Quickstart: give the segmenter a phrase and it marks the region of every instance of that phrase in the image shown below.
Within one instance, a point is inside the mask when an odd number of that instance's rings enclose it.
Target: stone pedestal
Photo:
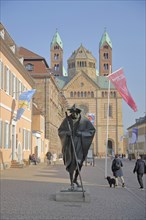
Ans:
[[[84,194],[83,196],[83,192],[81,188],[77,188],[73,190],[67,189],[63,189],[57,192],[56,193],[56,201],[69,202],[90,202],[90,195],[89,191],[84,189]]]

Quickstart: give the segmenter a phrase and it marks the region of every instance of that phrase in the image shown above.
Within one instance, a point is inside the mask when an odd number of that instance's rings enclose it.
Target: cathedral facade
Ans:
[[[63,94],[66,98],[69,106],[76,104],[82,109],[82,114],[91,119],[96,129],[96,134],[94,138],[93,143],[91,147],[95,156],[105,156],[106,146],[108,155],[113,155],[111,154],[116,153],[123,154],[123,142],[120,140],[123,135],[122,108],[122,99],[120,95],[111,83],[109,91],[109,82],[107,77],[112,71],[112,44],[107,32],[105,31],[103,35],[99,44],[99,71],[97,71],[97,63],[96,59],[89,50],[88,50],[81,44],[79,48],[73,52],[67,62],[67,75],[64,70],[63,65],[63,44],[60,37],[58,32],[56,31],[50,46],[51,68],[55,77],[58,86]],[[108,143],[107,140],[107,133],[108,135]]]

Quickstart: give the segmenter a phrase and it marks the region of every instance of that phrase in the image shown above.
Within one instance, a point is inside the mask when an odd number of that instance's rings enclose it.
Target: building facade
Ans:
[[[99,46],[99,71],[97,71],[97,63],[96,59],[89,50],[88,50],[81,44],[79,48],[73,52],[67,62],[68,66],[68,77],[56,77],[56,80],[59,86],[67,100],[70,107],[75,103],[82,109],[82,113],[88,117],[90,115],[94,116],[94,125],[96,129],[96,133],[92,144],[94,154],[98,156],[105,156],[106,147],[107,127],[107,121],[108,99],[108,88],[109,84],[108,80],[106,76],[110,74],[112,70],[112,44],[108,35],[106,31],[105,31],[101,39]],[[122,108],[122,98],[113,85],[111,85],[109,97],[110,97],[109,111],[108,140],[108,144],[107,148],[108,155],[115,153],[123,154],[123,142],[119,140],[121,140],[121,136],[123,136]]]
[[[23,65],[23,59],[18,55],[17,47],[15,43],[7,31],[1,23],[0,25],[0,41],[1,45],[0,50],[0,163],[2,169],[10,166],[12,160],[16,160],[20,162],[24,159],[28,158],[31,151],[32,142],[31,135],[31,123],[32,111],[31,104],[25,111],[23,115],[19,121],[15,120],[18,108],[18,100],[19,96],[23,91],[30,90],[34,87],[34,82],[32,78],[25,69]]]
[[[39,112],[34,111],[33,103],[32,100],[27,107],[19,120],[16,120],[17,111],[19,108],[19,96],[25,91],[30,90],[35,88],[35,81],[27,70],[24,65],[24,60],[23,56],[19,53],[19,49],[5,28],[1,23],[0,25],[0,45],[1,43],[0,52],[0,169],[4,169],[8,167],[15,167],[18,165],[24,165],[24,161],[28,161],[30,153],[36,153],[40,160],[44,161],[46,151],[49,149],[49,140],[45,139],[44,128],[44,116]],[[30,70],[33,66],[29,64],[30,65],[27,66]]]
[[[136,119],[135,123],[131,126],[128,129],[127,127],[128,132],[129,142],[128,147],[128,151],[129,155],[131,155],[135,158],[137,158],[138,155],[146,155],[146,116],[142,117],[138,118],[140,119]],[[136,132],[133,131],[136,129]]]
[[[61,152],[61,144],[58,135],[58,129],[65,115],[65,111],[75,103],[79,105],[82,110],[82,114],[88,117],[92,115],[94,124],[96,131],[92,146],[93,151],[95,156],[105,156],[106,147],[107,127],[108,93],[108,88],[109,84],[106,76],[112,72],[112,44],[106,31],[104,32],[99,45],[99,72],[97,69],[97,61],[90,51],[81,44],[79,48],[73,52],[67,62],[68,67],[67,76],[63,66],[63,44],[57,31],[54,36],[50,47],[51,69],[44,58],[24,48],[18,48],[1,23],[0,28],[1,43],[0,60],[0,154],[1,166],[5,166],[10,164],[12,160],[16,160],[20,162],[28,159],[30,153],[35,153],[43,162],[48,149],[53,152],[57,152],[58,156]],[[109,96],[110,97],[108,119],[109,117],[108,134],[108,155],[115,153],[123,154],[123,144],[120,140],[123,135],[122,110],[122,99],[116,89],[111,85]],[[15,120],[17,112],[19,95],[24,91],[33,89],[31,88],[36,88],[36,92],[33,98],[33,103],[27,108],[19,121]]]
[[[58,127],[61,122],[63,119],[63,114],[65,107],[66,103],[65,98],[60,91],[53,74],[52,73],[53,70],[50,69],[45,59],[45,58],[42,57],[25,48],[20,47],[19,52],[24,59],[24,65],[27,70],[33,78],[35,82],[36,93],[35,94],[33,98],[33,102],[36,103],[37,107],[44,117],[44,130],[45,138],[49,140],[49,149],[52,153],[56,152],[58,156],[61,152],[61,145],[58,134]]]

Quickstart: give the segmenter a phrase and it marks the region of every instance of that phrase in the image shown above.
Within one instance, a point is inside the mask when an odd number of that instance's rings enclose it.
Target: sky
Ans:
[[[123,100],[122,106],[123,110],[123,118],[124,132],[129,127],[135,123],[135,119],[142,117],[146,114],[146,65],[145,67],[146,55],[146,4],[146,0],[137,0],[127,1],[123,0],[105,1],[92,0],[82,1],[62,1],[36,0],[38,1],[24,0],[16,0],[0,0],[0,9],[1,7],[0,20],[8,32],[17,45],[24,47],[33,52],[45,58],[50,67],[50,44],[57,28],[63,43],[64,56],[64,66],[67,71],[67,61],[75,49],[78,49],[81,44],[82,43],[85,48],[92,52],[92,55],[97,59],[97,69],[99,69],[99,43],[104,32],[105,28],[112,42],[112,70],[115,71],[120,68],[123,68],[127,83],[127,86],[129,91],[137,105],[138,111],[134,112]]]

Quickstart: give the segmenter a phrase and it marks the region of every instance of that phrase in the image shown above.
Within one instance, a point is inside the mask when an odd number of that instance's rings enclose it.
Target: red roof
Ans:
[[[28,64],[32,64],[33,66],[33,70],[29,71],[31,75],[32,76],[36,74],[47,73],[49,72],[49,66],[46,61],[45,58],[42,57],[25,48],[21,47],[19,47],[19,55],[23,57],[24,59],[24,65],[27,66]]]

